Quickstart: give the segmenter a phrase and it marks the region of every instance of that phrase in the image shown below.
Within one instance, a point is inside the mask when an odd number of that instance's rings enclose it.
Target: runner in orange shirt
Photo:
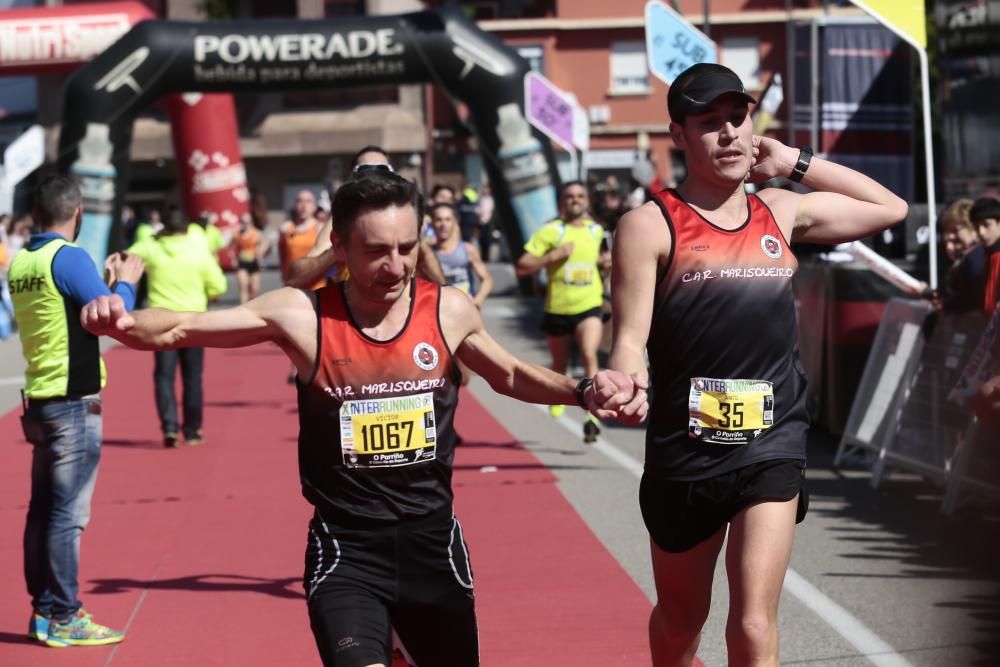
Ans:
[[[256,297],[260,293],[261,279],[261,269],[263,258],[269,251],[269,247],[266,237],[261,233],[250,214],[245,214],[242,221],[240,230],[234,240],[237,262],[237,277],[240,293],[240,302],[244,303]]]
[[[315,216],[317,208],[314,194],[307,190],[303,190],[298,193],[295,203],[293,219],[284,222],[280,228],[279,247],[280,262],[283,282],[287,282],[291,265],[296,260],[307,255],[316,243],[321,226]],[[310,289],[317,289],[326,283],[322,279],[306,287]]]

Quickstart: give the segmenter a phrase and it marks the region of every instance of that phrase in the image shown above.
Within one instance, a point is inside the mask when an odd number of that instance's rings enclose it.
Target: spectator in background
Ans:
[[[7,338],[15,331],[15,319],[7,282],[7,274],[11,258],[7,246],[7,233],[6,228],[10,218],[9,214],[0,215],[0,341]]]
[[[621,192],[617,187],[613,187],[609,179],[597,194],[595,199],[594,214],[609,232],[614,233],[617,226],[618,221],[629,209]]]
[[[982,305],[984,313],[991,315],[1000,297],[1000,200],[992,197],[981,197],[975,201],[969,212],[970,219],[975,226],[981,244],[985,250],[986,276],[984,294]]]
[[[208,212],[204,212],[188,224],[188,232],[192,237],[196,237],[200,236],[209,252],[214,256],[228,245],[224,236],[219,226],[211,222]],[[179,210],[179,214],[184,215]]]
[[[476,243],[479,238],[479,219],[478,206],[479,196],[475,188],[467,182],[455,207],[457,212],[462,241],[469,243]]]
[[[126,247],[132,245],[135,241],[136,234],[139,222],[134,210],[131,206],[126,205],[122,207],[121,215],[122,235]]]
[[[288,282],[292,264],[297,260],[308,255],[316,244],[322,224],[316,218],[317,209],[315,195],[310,190],[302,190],[297,195],[291,219],[284,222],[280,228],[279,245],[279,255],[283,282]],[[316,289],[324,284],[325,280],[320,277],[311,284],[298,286],[309,289]]]
[[[452,286],[469,295],[477,308],[481,308],[493,285],[493,280],[482,260],[474,244],[462,240],[458,231],[455,207],[447,204],[436,204],[431,210],[432,220],[437,240],[434,250],[441,264],[445,279],[445,285]]]
[[[495,210],[495,201],[492,195],[491,188],[489,184],[484,183],[477,207],[477,211],[479,226],[479,241],[481,257],[486,262],[490,261],[490,250],[492,246],[493,238],[493,217]]]
[[[431,214],[436,240],[434,251],[441,265],[445,280],[445,285],[455,288],[469,295],[477,309],[482,309],[483,304],[493,287],[493,279],[482,260],[474,244],[462,240],[455,207],[448,204],[437,204],[432,207]],[[462,385],[466,385],[470,378],[470,370],[461,360],[455,359],[461,373]]]
[[[185,312],[205,312],[209,301],[226,292],[227,283],[215,256],[207,248],[204,237],[193,231],[180,210],[173,210],[163,229],[155,238],[137,242],[127,252],[140,256],[145,263],[148,277],[149,307]],[[179,447],[181,428],[187,445],[198,445],[203,441],[202,426],[203,400],[202,383],[204,348],[184,348],[155,352],[154,375],[155,397],[165,447]],[[174,386],[178,360],[180,364],[183,383],[183,426],[178,418],[177,401]]]
[[[249,214],[243,214],[240,230],[234,239],[237,264],[237,277],[240,293],[240,303],[244,303],[256,297],[260,293],[261,279],[261,269],[264,257],[270,249],[266,238],[257,225],[255,219]]]
[[[157,208],[149,207],[144,210],[144,214],[141,220],[137,224],[133,242],[137,242],[149,239],[155,237],[163,228],[160,211]]]
[[[8,252],[11,259],[26,245],[31,236],[33,224],[33,221],[30,215],[24,214],[14,219],[10,224],[7,241],[8,245]]]
[[[636,180],[634,178],[629,180],[629,193],[625,203],[629,209],[635,208],[642,205],[646,201],[647,195],[645,188]]]
[[[454,188],[449,185],[438,183],[433,186],[430,198],[429,205],[442,204],[456,205],[456,193]]]
[[[986,251],[980,243],[978,235],[969,215],[974,202],[969,199],[959,199],[951,204],[942,215],[941,224],[946,255],[952,263],[945,276],[941,304],[944,311],[957,313],[975,311],[982,307],[985,289]]]

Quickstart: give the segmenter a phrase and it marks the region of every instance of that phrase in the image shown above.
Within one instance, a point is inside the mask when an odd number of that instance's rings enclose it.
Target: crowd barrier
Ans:
[[[1000,440],[995,432],[976,422],[969,402],[953,390],[962,385],[970,367],[983,352],[988,319],[980,313],[942,314],[923,301],[894,298],[887,304],[853,401],[834,463],[841,467],[849,457],[862,455],[872,471],[871,485],[877,488],[889,468],[917,473],[946,489],[942,509],[950,513],[967,493],[1000,495],[1000,461],[995,453]]]
[[[806,255],[800,259],[800,266],[793,282],[800,321],[798,343],[801,361],[809,380],[808,407],[812,423],[834,433],[843,433],[851,407],[851,401],[860,380],[887,302],[892,298],[902,296],[902,291],[860,263],[836,263],[823,261]]]

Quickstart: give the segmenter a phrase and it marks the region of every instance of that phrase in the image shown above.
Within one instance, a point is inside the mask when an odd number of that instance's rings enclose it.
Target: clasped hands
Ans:
[[[613,419],[623,424],[634,425],[644,421],[648,413],[648,373],[645,369],[637,373],[629,374],[619,371],[607,369],[598,372],[593,379],[593,383],[583,395],[588,410],[600,419]]]

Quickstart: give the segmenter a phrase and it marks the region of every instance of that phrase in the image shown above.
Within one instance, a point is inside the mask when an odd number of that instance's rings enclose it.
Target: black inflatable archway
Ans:
[[[156,20],[142,22],[87,65],[77,70],[67,82],[59,147],[59,171],[76,175],[84,193],[85,219],[80,241],[96,257],[102,248],[119,248],[118,212],[127,178],[129,147],[135,115],[167,93],[205,91],[277,91],[290,89],[432,82],[468,106],[495,197],[498,214],[514,256],[532,232],[556,214],[557,173],[550,143],[525,121],[523,78],[528,69],[526,62],[494,36],[484,32],[454,10],[432,10],[402,15],[330,20],[265,20],[197,23]]]

